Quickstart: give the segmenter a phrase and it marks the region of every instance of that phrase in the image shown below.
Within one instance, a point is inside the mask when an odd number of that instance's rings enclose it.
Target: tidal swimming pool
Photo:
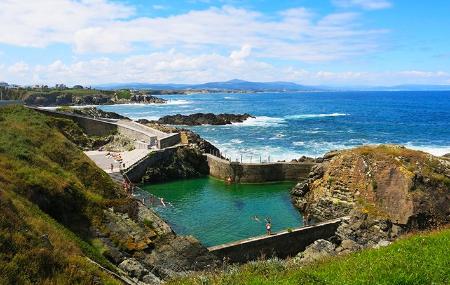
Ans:
[[[170,202],[170,206],[164,207],[160,206],[153,209],[169,223],[177,234],[194,236],[207,246],[211,246],[234,241],[263,234],[265,233],[265,218],[269,217],[272,221],[272,231],[278,231],[303,225],[300,213],[293,206],[290,200],[289,190],[293,187],[295,183],[287,182],[264,184],[228,184],[210,177],[196,179],[182,180],[168,183],[144,185],[142,188],[156,196],[164,198],[164,202]]]

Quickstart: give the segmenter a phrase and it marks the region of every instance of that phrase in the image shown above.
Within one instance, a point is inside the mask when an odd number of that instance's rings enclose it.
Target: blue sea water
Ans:
[[[303,155],[316,157],[334,149],[350,148],[358,145],[388,143],[401,144],[411,148],[423,150],[438,155],[450,152],[450,92],[321,92],[303,93],[205,94],[177,95],[160,96],[169,100],[169,104],[157,105],[134,104],[102,106],[103,110],[116,112],[134,119],[144,118],[154,119],[171,114],[188,114],[201,112],[222,113],[249,113],[257,117],[241,123],[224,126],[204,126],[189,127],[219,147],[221,151],[233,160],[242,158],[246,161],[273,160],[293,159]]]

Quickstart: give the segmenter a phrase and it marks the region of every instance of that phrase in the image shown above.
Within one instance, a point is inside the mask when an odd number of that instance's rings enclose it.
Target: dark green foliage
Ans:
[[[129,100],[131,97],[131,92],[129,90],[123,89],[125,90],[118,90],[116,91],[116,95],[118,99],[124,99]]]
[[[0,284],[32,284],[41,283],[48,279],[57,284],[78,283],[89,284],[104,273],[99,273],[97,268],[87,261],[83,256],[88,256],[107,267],[111,265],[88,243],[91,235],[90,226],[101,224],[103,212],[110,200],[124,197],[124,193],[120,190],[107,174],[96,167],[59,129],[76,129],[67,121],[52,118],[20,106],[8,106],[0,109],[0,193],[0,273]]]

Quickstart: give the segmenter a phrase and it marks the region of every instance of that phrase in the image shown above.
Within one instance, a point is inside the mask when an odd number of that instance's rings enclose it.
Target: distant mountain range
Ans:
[[[199,90],[236,90],[262,92],[263,91],[276,91],[280,92],[287,91],[366,91],[437,91],[450,90],[450,85],[408,85],[386,86],[345,86],[341,87],[319,86],[312,86],[302,85],[290,82],[284,82],[280,81],[274,82],[255,82],[233,79],[233,80],[222,82],[211,82],[200,84],[174,84],[170,83],[166,84],[136,83],[115,83],[99,85],[95,86],[96,88],[109,90],[114,89],[136,89],[140,90],[144,89],[163,90],[180,90],[184,89]]]
[[[322,89],[311,86],[305,86],[290,82],[253,82],[236,79],[223,82],[212,82],[201,84],[160,84],[138,83],[124,83],[97,85],[96,88],[105,89],[151,89],[178,90],[182,89],[205,90],[236,90],[259,91],[317,91]]]

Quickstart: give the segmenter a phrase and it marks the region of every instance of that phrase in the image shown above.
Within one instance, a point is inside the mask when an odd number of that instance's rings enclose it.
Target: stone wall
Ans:
[[[134,164],[127,169],[124,174],[126,175],[131,182],[136,183],[140,183],[142,178],[145,174],[147,169],[152,167],[158,165],[160,161],[169,157],[175,153],[179,146],[174,146],[176,147],[171,147],[160,150],[156,150],[151,152],[145,157]]]
[[[230,176],[236,183],[259,183],[275,181],[298,181],[307,178],[308,175],[314,163],[291,163],[287,162],[265,163],[247,163],[231,162],[227,160],[219,158],[214,155],[206,154],[210,171],[210,175],[219,179],[225,180]]]
[[[0,107],[10,105],[24,105],[24,102],[19,100],[0,100]]]
[[[161,149],[173,146],[180,143],[180,137],[179,133],[169,134],[129,121],[127,125],[122,119],[121,121],[104,119],[96,119],[78,115],[76,114],[72,114],[39,108],[29,107],[42,113],[53,116],[72,120],[80,126],[88,135],[103,136],[109,135],[117,132],[135,140],[147,143],[149,147],[155,146]]]
[[[87,135],[101,136],[105,136],[116,133],[118,129],[117,125],[111,122],[108,122],[104,120],[99,120],[78,115],[74,114],[69,114],[52,110],[48,110],[40,108],[31,108],[39,112],[56,117],[73,120],[76,123],[84,130]]]
[[[334,235],[342,220],[337,219],[310,226],[298,228],[291,231],[283,231],[270,236],[265,236],[255,237],[239,241],[207,248],[209,251],[217,256],[222,260],[226,258],[233,263],[241,263],[262,258],[267,258],[274,257],[285,258],[290,256],[294,256],[305,249],[309,245],[319,239],[328,239]]]
[[[165,148],[174,146],[180,143],[181,141],[180,134],[178,133],[174,133],[162,138],[160,138],[158,142],[158,148],[162,149]]]
[[[119,124],[117,126],[118,130],[118,134],[119,133],[129,138],[143,142],[151,146],[157,146],[157,137],[142,132],[138,130],[132,128],[128,126],[124,126]]]

